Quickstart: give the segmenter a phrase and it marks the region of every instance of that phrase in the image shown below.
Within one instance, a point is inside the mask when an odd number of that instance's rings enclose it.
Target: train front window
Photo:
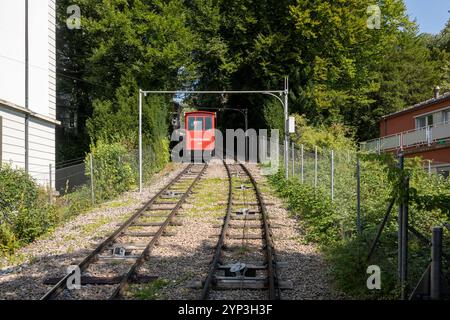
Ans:
[[[205,130],[211,130],[212,128],[212,118],[210,117],[205,117]]]
[[[203,129],[203,117],[196,117],[194,124],[194,131],[202,131]]]
[[[194,130],[194,128],[195,118],[193,117],[188,117],[188,130],[192,130],[190,131]]]

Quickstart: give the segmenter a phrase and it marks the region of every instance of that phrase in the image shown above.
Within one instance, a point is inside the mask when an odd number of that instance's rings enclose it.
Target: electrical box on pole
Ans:
[[[295,133],[295,117],[289,117],[288,122],[288,132],[291,133]]]

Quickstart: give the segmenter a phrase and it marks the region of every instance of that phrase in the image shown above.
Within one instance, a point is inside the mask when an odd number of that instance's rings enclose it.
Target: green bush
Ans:
[[[270,176],[269,180],[281,197],[285,198],[292,214],[298,216],[307,241],[313,241],[319,245],[330,265],[335,281],[342,290],[354,298],[373,299],[390,299],[398,297],[399,291],[397,280],[397,213],[398,201],[395,204],[371,260],[367,262],[367,255],[380,223],[384,217],[389,199],[395,194],[398,200],[402,193],[399,184],[407,174],[410,178],[409,223],[427,238],[431,237],[431,228],[436,225],[440,226],[450,218],[450,182],[442,177],[428,174],[422,167],[418,159],[405,159],[405,172],[399,171],[392,155],[367,155],[359,154],[361,166],[361,202],[362,234],[356,233],[356,217],[355,162],[339,160],[335,162],[335,199],[331,201],[329,185],[325,175],[329,175],[328,159],[319,163],[318,186],[316,190],[310,181],[300,182],[297,178],[286,180],[282,169],[276,175]],[[411,290],[416,285],[427,265],[430,255],[430,249],[422,244],[418,239],[411,235],[409,240],[408,285]],[[373,291],[366,288],[366,268],[371,264],[380,266],[382,273],[382,289]],[[449,241],[448,232],[445,231],[444,240]]]
[[[0,169],[0,207],[3,215],[3,219],[7,219],[9,218],[22,207],[30,207],[36,203],[38,196],[38,189],[35,182],[31,178],[24,170],[14,170],[8,165],[3,165]]]
[[[320,189],[315,190],[314,187],[300,183],[297,179],[289,180],[284,179],[284,173],[281,169],[277,174],[270,177],[270,181],[275,187],[277,192],[286,199],[289,205],[289,209],[296,215],[302,218],[301,221],[303,227],[304,227],[306,240],[311,241],[328,241],[333,242],[339,239],[339,231],[336,222],[339,216],[332,204],[330,199],[326,196],[324,191]]]
[[[133,164],[135,161],[135,156],[129,153],[126,147],[119,142],[108,144],[98,141],[95,145],[91,146],[91,153],[93,157],[94,169],[94,182],[96,198],[98,200],[103,200],[110,199],[130,189],[135,183],[136,178],[133,168]],[[89,177],[91,175],[89,165],[86,165],[86,173]],[[89,164],[89,154],[86,159],[86,163]]]
[[[30,242],[54,227],[59,220],[55,208],[48,203],[46,190],[38,186],[32,178],[27,173],[22,170],[14,170],[8,165],[0,167],[0,192],[1,196],[0,201],[0,253],[10,253],[22,245]]]
[[[56,202],[56,206],[58,211],[58,216],[60,216],[62,220],[66,220],[87,211],[88,209],[92,207],[92,201],[91,190],[90,186],[85,185],[78,187],[73,191],[69,193],[64,194],[63,196],[58,198]]]

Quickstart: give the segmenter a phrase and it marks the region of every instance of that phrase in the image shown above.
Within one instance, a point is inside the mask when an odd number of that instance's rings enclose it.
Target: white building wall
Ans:
[[[55,141],[54,137],[55,133],[55,127],[54,125],[39,119],[30,119],[29,126],[29,173],[42,184],[49,184],[50,170],[49,165],[52,164],[52,184],[54,187],[55,175],[54,169],[55,149]]]
[[[49,90],[48,93],[49,113],[49,117],[56,119],[56,4],[56,0],[49,0],[48,3],[48,40],[48,86]]]
[[[24,156],[25,152],[24,129],[24,125],[25,115],[21,112],[5,109],[0,102],[0,117],[2,117],[2,162],[11,164],[15,168],[23,168],[25,165]]]
[[[29,114],[29,172],[40,184],[49,184],[49,164],[53,167],[53,175],[52,180],[54,184],[55,150],[55,127],[58,123],[56,119],[56,40],[55,29],[56,15],[55,0],[29,0],[29,28],[29,111],[25,110],[25,0],[0,0],[0,101],[0,117],[2,117],[2,150],[1,159],[3,163],[9,163],[16,168],[25,168],[25,114]]]

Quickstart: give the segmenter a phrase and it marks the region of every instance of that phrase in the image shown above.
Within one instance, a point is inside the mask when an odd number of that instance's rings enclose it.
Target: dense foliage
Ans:
[[[399,290],[397,283],[397,203],[402,194],[399,188],[399,182],[405,174],[411,177],[409,221],[410,225],[420,232],[425,238],[430,239],[432,226],[441,226],[450,219],[450,182],[441,176],[431,175],[424,171],[417,159],[407,159],[405,172],[401,173],[396,166],[396,161],[390,156],[381,156],[359,154],[361,169],[361,204],[362,234],[357,233],[356,216],[356,200],[355,153],[349,158],[337,150],[335,161],[335,183],[334,202],[330,198],[329,160],[326,156],[326,151],[322,151],[319,162],[319,181],[317,190],[307,176],[303,184],[298,177],[286,181],[282,170],[270,178],[271,183],[287,202],[292,213],[297,216],[304,232],[305,239],[319,244],[331,265],[333,276],[341,290],[355,298],[397,298]],[[430,249],[417,238],[411,235],[409,245],[409,290],[414,287],[427,266],[430,253]],[[378,227],[384,216],[388,202],[395,194],[397,199],[372,260],[367,261],[367,256]],[[373,264],[380,266],[382,273],[382,290],[369,291],[366,286],[367,275],[366,268]],[[445,240],[448,245],[450,239],[445,231]],[[312,170],[306,160],[306,172]],[[445,268],[449,267],[445,261]]]
[[[0,170],[0,254],[8,254],[12,252],[21,245],[32,241],[39,236],[49,230],[56,224],[57,220],[56,212],[52,206],[48,204],[48,193],[37,185],[29,175],[22,170],[14,170],[10,167],[6,165],[1,165]]]
[[[81,7],[81,29],[68,29],[66,25],[67,14],[66,9],[73,1],[58,1],[58,93],[66,97],[70,109],[78,111],[78,133],[59,136],[61,149],[58,153],[59,160],[84,155],[90,144],[102,138],[120,135],[136,146],[137,96],[138,87],[149,89],[281,89],[284,75],[290,77],[290,111],[303,115],[314,125],[342,124],[351,128],[358,141],[377,136],[379,117],[431,97],[434,86],[440,85],[443,92],[449,89],[450,78],[449,23],[439,35],[420,35],[414,22],[409,20],[403,0],[376,0],[381,12],[380,28],[369,28],[374,12],[367,9],[375,3],[368,0],[342,0],[332,1],[310,0],[170,0],[166,1],[154,0],[80,0],[75,3]],[[280,102],[272,97],[257,95],[217,95],[186,100],[200,106],[249,108],[251,128],[279,127],[283,124]],[[170,96],[157,96],[144,100],[144,131],[146,143],[157,147],[160,141],[168,136],[168,119],[172,101]],[[219,127],[244,127],[241,114],[228,112]],[[71,148],[71,141],[75,141],[79,149]]]
[[[59,94],[68,96],[70,107],[78,111],[79,123],[77,137],[82,136],[85,143],[79,144],[78,156],[83,156],[90,144],[98,141],[109,142],[115,139],[126,140],[129,150],[137,147],[137,116],[138,88],[151,89],[175,88],[192,79],[193,62],[191,53],[196,42],[195,36],[188,27],[186,9],[181,0],[163,1],[140,1],[106,0],[100,1],[84,0],[76,1],[82,10],[81,29],[70,30],[66,26],[66,9],[73,1],[58,1],[58,36],[60,40],[58,47],[58,70],[62,75],[59,79]],[[168,155],[168,150],[163,148],[167,143],[168,131],[168,112],[172,106],[171,97],[159,96],[154,98],[144,99],[143,111],[144,115],[143,131],[145,144],[160,148],[157,153],[165,161]],[[62,151],[60,160],[67,158]],[[68,150],[68,154],[73,157],[73,153]]]
[[[98,141],[97,145],[91,146],[91,154],[93,158],[93,177],[95,189],[95,194],[98,199],[110,199],[124,192],[129,190],[136,181],[136,171],[134,170],[136,161],[136,157],[134,155],[130,155],[125,147],[121,143],[107,144]],[[90,167],[86,165],[86,174],[91,177]],[[90,163],[90,155],[89,155],[85,162],[88,164]]]

